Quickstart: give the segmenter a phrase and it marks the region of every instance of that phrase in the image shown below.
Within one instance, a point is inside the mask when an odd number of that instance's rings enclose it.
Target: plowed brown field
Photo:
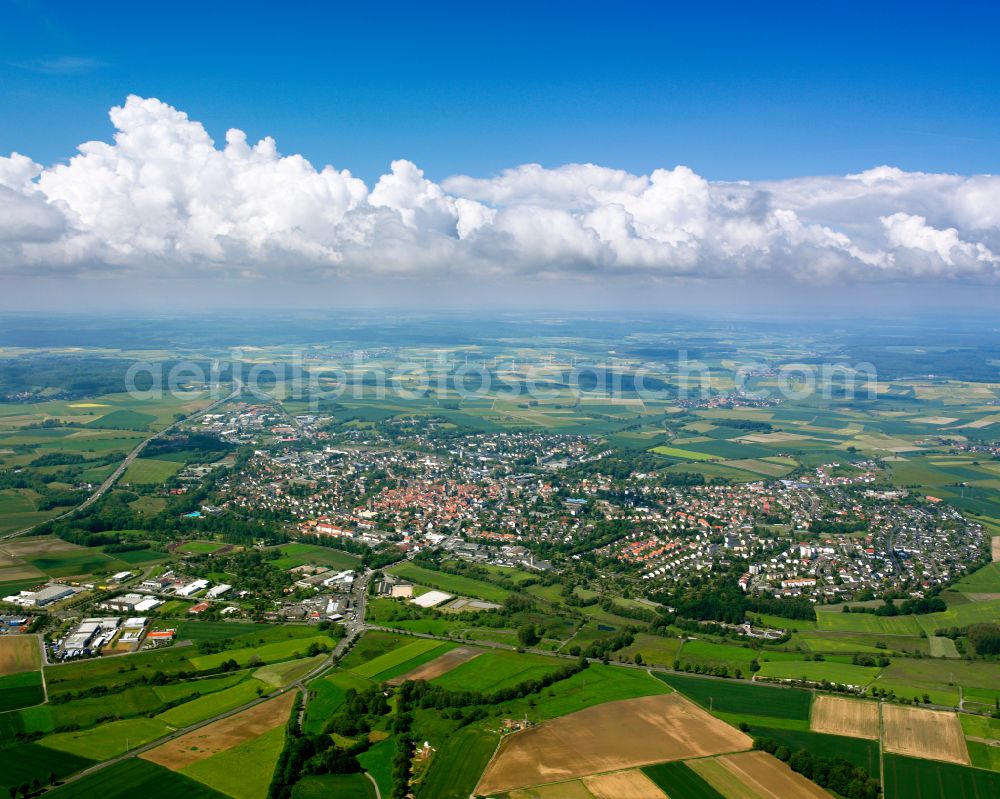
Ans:
[[[518,788],[631,768],[652,763],[745,750],[751,746],[749,737],[710,715],[677,693],[606,703],[549,721],[537,727],[507,737],[488,766],[477,789],[478,794],[488,795]]]

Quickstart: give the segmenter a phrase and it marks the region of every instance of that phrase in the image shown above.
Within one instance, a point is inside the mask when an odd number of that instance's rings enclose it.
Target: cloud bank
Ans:
[[[299,155],[282,156],[270,136],[250,145],[242,131],[232,128],[219,148],[200,123],[157,99],[130,96],[123,106],[111,109],[114,143],[86,142],[67,163],[45,168],[22,154],[0,157],[0,275],[103,274],[199,277],[289,278],[391,276],[442,279],[485,276],[686,276],[718,278],[765,275],[820,282],[925,279],[994,282],[1000,273],[1000,177],[910,173],[884,166],[853,175],[801,178],[770,182],[710,182],[683,165],[639,175],[589,164],[571,164],[550,170],[530,163],[488,178],[456,176],[435,184],[413,163],[399,159],[371,188],[345,170],[314,166]]]

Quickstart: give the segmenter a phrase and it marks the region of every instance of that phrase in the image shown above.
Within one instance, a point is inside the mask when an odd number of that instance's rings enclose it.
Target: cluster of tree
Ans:
[[[858,519],[847,521],[842,521],[822,519],[814,519],[810,524],[809,529],[811,533],[826,535],[845,535],[857,532],[866,531],[868,528],[868,522],[862,519]]]
[[[908,599],[897,605],[890,598],[886,598],[881,606],[856,606],[844,605],[842,609],[843,613],[866,613],[884,617],[890,617],[902,615],[920,615],[946,611],[947,606],[944,600],[937,596],[922,598]]]
[[[969,626],[967,632],[968,640],[974,652],[979,655],[1000,655],[1000,624],[994,623],[980,623]]]
[[[816,612],[813,603],[804,597],[782,598],[762,595],[760,596],[748,596],[745,600],[746,609],[752,612],[778,616],[785,619],[806,620],[816,620]]]
[[[754,738],[753,749],[768,752],[789,765],[791,769],[825,788],[846,799],[877,799],[881,794],[881,787],[878,781],[871,777],[867,771],[842,758],[821,756],[804,749],[791,750],[776,740],[769,738]]]
[[[877,658],[864,654],[854,654],[852,658],[852,664],[867,667],[873,667],[877,666],[883,668],[889,666],[891,661],[888,657],[880,656]]]
[[[704,674],[724,678],[732,677],[736,679],[742,679],[743,675],[741,668],[734,668],[731,674],[728,667],[724,665],[709,665],[698,663],[682,662],[676,659],[673,664],[674,671],[683,671],[689,673]],[[760,669],[759,663],[755,660],[750,665],[751,671],[756,671]]]
[[[324,729],[327,734],[334,733],[347,737],[353,737],[371,730],[374,720],[389,713],[390,709],[384,691],[374,686],[360,692],[352,688],[346,691],[344,701],[336,714],[329,719]]]
[[[631,645],[635,639],[635,631],[631,627],[618,632],[614,635],[599,639],[593,642],[587,647],[583,649],[575,645],[569,649],[569,654],[576,656],[581,655],[586,658],[608,660],[610,654]]]

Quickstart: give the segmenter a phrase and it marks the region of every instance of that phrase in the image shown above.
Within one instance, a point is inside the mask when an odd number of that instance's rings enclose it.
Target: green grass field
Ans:
[[[17,744],[3,748],[5,761],[0,773],[0,788],[7,789],[31,782],[37,778],[43,783],[48,783],[51,775],[61,778],[92,765],[93,761],[69,753],[59,752],[34,744]]]
[[[132,799],[137,796],[147,799],[176,799],[180,796],[186,799],[224,799],[224,795],[197,781],[140,758],[131,758],[96,772],[81,779],[58,788],[50,795],[58,799]]]
[[[181,773],[235,799],[266,799],[274,769],[284,744],[285,730],[283,724],[236,746],[185,767]]]
[[[270,686],[252,678],[225,689],[205,695],[172,708],[155,717],[171,727],[179,728],[187,726],[248,703],[258,697],[257,688],[266,693],[271,690]]]
[[[488,651],[431,681],[435,684],[454,690],[467,690],[488,693],[513,686],[530,679],[537,679],[567,664],[558,660],[540,655],[522,654],[504,651]]]
[[[495,750],[499,739],[499,733],[485,730],[477,726],[466,726],[435,743],[438,750],[417,792],[418,799],[467,799],[472,793]]]
[[[57,578],[88,575],[98,571],[109,571],[114,564],[119,562],[99,551],[85,548],[73,548],[63,552],[53,552],[41,557],[29,558],[28,562],[36,568],[52,577]]]
[[[677,638],[669,638],[638,632],[632,645],[621,650],[619,653],[634,659],[636,654],[641,654],[644,663],[666,667],[670,667],[680,650],[681,640]]]
[[[784,661],[762,663],[758,676],[774,679],[796,680],[803,679],[812,682],[821,682],[825,680],[833,683],[857,686],[868,686],[876,677],[880,670],[874,667],[867,667],[826,661],[782,660]]]
[[[388,679],[380,676],[395,669],[428,652],[442,653],[453,646],[433,639],[426,639],[418,638],[375,658],[351,669],[360,676],[372,679]]]
[[[701,705],[718,712],[804,721],[808,721],[811,701],[811,692],[799,689],[759,685],[743,682],[685,676],[675,674],[655,673],[656,677]]]
[[[232,658],[241,665],[245,665],[256,655],[264,664],[288,660],[305,653],[310,644],[314,642],[321,646],[332,647],[333,643],[329,636],[315,635],[308,638],[295,638],[285,641],[279,641],[251,647],[231,649],[222,652],[192,657],[191,662],[196,669],[204,670],[216,667]]]
[[[956,590],[967,593],[1000,593],[1000,562],[995,562],[986,565],[981,569],[965,577],[952,587]]]
[[[333,715],[343,702],[347,690],[352,688],[359,691],[371,687],[371,681],[352,672],[338,670],[311,681],[308,686],[312,696],[307,706],[307,713],[304,727],[307,732],[319,733],[328,719]]]
[[[134,680],[140,676],[149,677],[158,670],[168,674],[192,669],[191,663],[187,658],[197,652],[193,647],[175,647],[167,649],[136,653],[128,656],[127,661],[117,658],[92,659],[45,667],[45,675],[50,695],[67,691],[79,691],[99,685],[111,686]]]
[[[137,459],[131,463],[121,479],[124,484],[149,485],[157,485],[164,482],[175,474],[182,468],[183,464],[171,461],[141,458]]]
[[[670,797],[682,797],[686,799],[726,799],[698,774],[683,763],[678,761],[659,764],[642,768],[643,772]]]
[[[345,774],[343,775],[314,775],[305,777],[296,784],[292,793],[292,799],[375,799],[376,795],[374,787],[369,779],[363,774]],[[246,799],[235,794],[229,794],[239,799]]]
[[[168,726],[158,719],[139,718],[108,722],[87,730],[52,734],[39,740],[39,744],[48,748],[95,760],[107,760],[165,735],[169,730]]]
[[[921,624],[916,620],[921,617],[909,615],[892,617],[884,616],[880,617],[870,613],[843,613],[838,606],[829,606],[838,610],[818,609],[817,614],[817,627],[818,631],[849,632],[907,636],[920,636],[922,629]]]
[[[256,679],[266,684],[266,690],[285,687],[300,679],[319,666],[326,658],[325,653],[314,656],[265,666],[256,670],[253,675]]]
[[[29,671],[0,677],[0,712],[16,710],[40,704],[45,700],[40,671]]]
[[[450,593],[465,596],[473,597],[495,602],[503,602],[510,592],[498,586],[489,583],[459,575],[454,575],[425,568],[410,562],[389,568],[390,572],[420,585],[438,589]]]
[[[372,746],[370,749],[358,756],[359,763],[375,780],[383,797],[389,797],[392,790],[392,765],[396,750],[396,746],[394,737],[389,737]]]
[[[976,768],[970,768],[936,761],[922,760],[888,754],[884,756],[885,774],[885,799],[982,799],[1000,796],[1000,774]]]
[[[280,557],[272,562],[275,567],[281,569],[288,569],[307,564],[321,565],[340,570],[356,569],[361,559],[352,554],[335,549],[302,543],[290,543],[277,548],[280,553]]]
[[[164,701],[152,687],[140,686],[115,694],[113,705],[109,705],[108,697],[92,697],[61,703],[49,703],[22,710],[19,714],[24,732],[50,733],[56,728],[74,725],[84,728],[93,726],[100,719],[107,719],[110,714],[123,718],[147,714],[160,708]],[[189,696],[196,690],[188,684],[181,683],[176,686],[188,685],[180,696]]]
[[[750,736],[773,738],[792,750],[805,749],[814,754],[825,757],[839,757],[867,770],[878,779],[879,771],[879,743],[876,741],[805,731],[751,724]]]
[[[237,622],[217,621],[192,621],[187,620],[179,622],[176,626],[178,640],[190,640],[196,642],[206,640],[214,641],[234,638],[251,635],[268,630],[269,625]]]
[[[995,622],[1000,616],[1000,598],[979,602],[971,602],[950,606],[946,611],[917,616],[921,628],[929,635],[933,635],[936,630],[954,627],[966,627],[971,624],[983,622]]]

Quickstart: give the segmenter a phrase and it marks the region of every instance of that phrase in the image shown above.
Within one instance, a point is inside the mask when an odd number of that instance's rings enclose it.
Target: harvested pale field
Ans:
[[[39,638],[35,635],[6,635],[0,638],[0,675],[7,675],[36,670],[40,668],[41,663]]]
[[[429,681],[446,673],[460,665],[473,659],[482,654],[484,650],[468,647],[457,647],[428,662],[421,665],[402,675],[393,678],[387,681],[390,685],[398,685],[408,680],[422,680]]]
[[[1000,536],[995,536],[991,538],[991,546],[992,560],[995,562],[1000,560]]]
[[[579,779],[565,782],[555,783],[532,788],[515,790],[505,795],[506,799],[594,799],[594,795],[589,791]]]
[[[879,708],[878,703],[837,697],[820,695],[815,698],[811,708],[810,727],[815,732],[876,740],[879,738]]]
[[[45,574],[29,564],[18,564],[4,567],[0,567],[0,582],[17,582],[37,579],[40,583],[48,578]]]
[[[723,768],[738,779],[741,784],[749,790],[751,796],[757,799],[830,799],[831,795],[814,783],[790,769],[788,765],[764,752],[754,751],[719,757],[715,759]],[[712,782],[706,776],[706,781]]]
[[[61,553],[73,551],[86,552],[87,548],[52,537],[26,537],[9,542],[4,546],[4,550],[15,558],[35,558],[56,553]]]
[[[294,691],[289,691],[279,697],[264,702],[230,717],[224,718],[181,736],[140,755],[141,757],[178,772],[193,763],[210,757],[260,735],[287,722],[294,697]]]
[[[583,778],[583,783],[595,799],[667,799],[666,795],[644,774],[637,769]]]
[[[606,772],[618,771],[652,763],[745,750],[752,744],[749,737],[710,715],[677,693],[606,703],[564,716],[504,739],[481,779],[477,792],[484,795]]]
[[[920,417],[907,420],[912,423],[934,425],[938,426],[951,424],[959,420],[955,417],[937,416],[928,416],[926,417]]]
[[[703,758],[701,759],[686,761],[686,765],[726,799],[760,799],[757,794],[734,773],[728,769],[716,758]]]
[[[883,742],[886,751],[918,758],[936,759],[970,766],[970,759],[958,715],[952,712],[932,710],[922,708],[885,704],[882,708],[884,733]]]

